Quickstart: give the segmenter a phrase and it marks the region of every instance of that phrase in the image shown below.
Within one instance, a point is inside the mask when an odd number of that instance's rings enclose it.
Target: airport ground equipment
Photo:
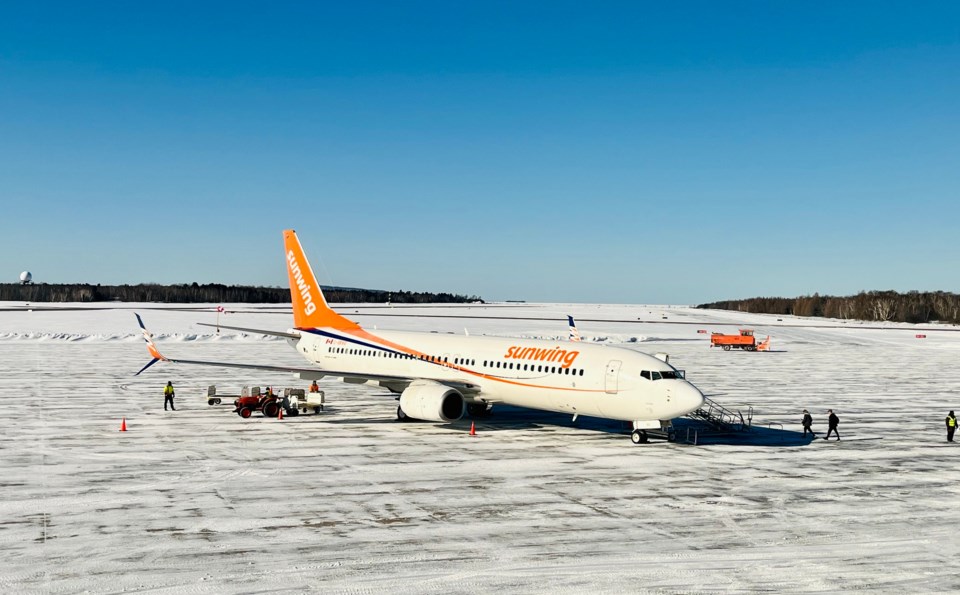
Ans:
[[[241,395],[218,393],[215,385],[209,385],[207,388],[206,395],[207,403],[211,406],[220,404],[224,401],[231,402],[229,401],[234,401],[240,397]]]
[[[324,409],[325,395],[322,391],[309,392],[299,388],[285,388],[278,394],[270,395],[261,391],[260,387],[243,387],[241,394],[234,402],[235,407],[234,412],[243,418],[249,418],[255,412],[259,411],[266,417],[277,417],[282,409],[285,416],[294,416],[311,412],[318,414]]]
[[[246,386],[242,388],[240,397],[234,401],[235,408],[234,412],[238,414],[241,418],[248,418],[256,411],[260,411],[265,417],[277,417],[281,408],[280,400],[276,394],[270,395],[266,393],[261,393],[260,386],[252,387]]]
[[[746,418],[739,410],[733,410],[726,408],[708,397],[704,397],[704,403],[700,408],[688,414],[687,418],[704,422],[717,430],[724,431],[747,431],[752,426],[753,408],[749,407]]]
[[[724,407],[708,397],[704,397],[704,403],[700,408],[686,415],[687,419],[699,422],[698,426],[687,426],[685,435],[675,435],[674,439],[694,445],[698,444],[700,438],[705,437],[730,434],[742,432],[747,432],[751,429],[754,410],[752,406],[748,407],[746,416],[739,410],[734,410]]]
[[[754,331],[749,329],[740,329],[738,334],[732,334],[728,335],[715,332],[711,334],[711,346],[720,346],[723,350],[728,351],[732,349],[742,349],[746,351],[767,351],[769,348],[769,335],[763,343],[757,344]]]
[[[305,391],[304,389],[292,388],[284,388],[282,392],[281,404],[283,407],[286,415],[293,416],[303,413],[305,414],[311,411],[317,415],[324,409],[325,395],[324,391]]]

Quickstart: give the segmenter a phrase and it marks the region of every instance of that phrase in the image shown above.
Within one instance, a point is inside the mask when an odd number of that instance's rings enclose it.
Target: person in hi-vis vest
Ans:
[[[175,411],[174,402],[175,392],[171,381],[168,382],[164,389],[164,409],[166,412],[168,403],[169,403],[170,409]]]

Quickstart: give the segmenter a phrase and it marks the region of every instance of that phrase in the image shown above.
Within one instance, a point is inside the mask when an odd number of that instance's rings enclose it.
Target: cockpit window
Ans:
[[[640,376],[649,380],[672,379],[682,380],[685,378],[683,370],[675,370],[659,371],[650,371],[644,370],[640,372]]]

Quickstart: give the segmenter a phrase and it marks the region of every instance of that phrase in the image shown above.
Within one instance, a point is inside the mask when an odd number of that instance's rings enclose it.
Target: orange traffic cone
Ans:
[[[476,434],[475,427],[475,422],[472,421],[471,423],[470,434],[468,435],[473,436],[477,435]]]
[[[125,420],[125,416],[122,420],[121,426],[119,431],[124,432],[128,431],[127,430]]]
[[[278,411],[278,420],[282,420],[283,418],[283,407],[281,406]]]

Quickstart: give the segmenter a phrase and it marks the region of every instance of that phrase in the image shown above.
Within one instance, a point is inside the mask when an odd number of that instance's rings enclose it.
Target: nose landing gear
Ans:
[[[636,445],[649,443],[650,438],[665,439],[670,442],[676,442],[676,437],[675,430],[671,420],[645,420],[632,422],[631,442]]]

